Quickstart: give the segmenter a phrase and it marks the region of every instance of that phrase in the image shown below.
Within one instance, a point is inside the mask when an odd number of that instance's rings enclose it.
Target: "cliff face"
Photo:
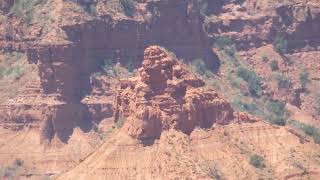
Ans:
[[[27,50],[28,59],[29,63],[37,64],[39,70],[40,84],[38,88],[41,92],[39,96],[41,102],[49,96],[54,96],[56,100],[53,102],[44,103],[43,108],[37,108],[37,101],[28,105],[40,115],[44,108],[51,109],[47,112],[41,127],[43,130],[42,138],[46,139],[50,139],[56,134],[65,142],[75,126],[81,126],[87,130],[91,128],[93,122],[99,122],[103,119],[112,116],[112,107],[109,95],[91,95],[93,85],[90,81],[91,74],[100,70],[101,65],[105,59],[110,59],[114,62],[118,62],[125,64],[130,61],[138,66],[143,58],[143,52],[146,47],[153,44],[161,45],[173,52],[180,58],[188,60],[199,58],[206,60],[207,64],[213,69],[219,67],[219,61],[211,49],[211,41],[204,31],[202,26],[204,19],[200,12],[196,1],[191,2],[179,0],[171,0],[169,1],[149,1],[145,3],[145,10],[150,16],[150,20],[128,19],[115,19],[109,15],[101,16],[100,20],[93,20],[78,24],[66,25],[62,27],[66,34],[70,43],[66,44],[55,44],[35,45]],[[85,96],[90,96],[89,99],[105,99],[98,103],[85,99]],[[15,119],[15,116],[20,116],[19,113],[16,115],[10,114],[6,119]],[[18,110],[22,112],[24,108],[21,106]],[[38,119],[36,115],[33,115],[34,119]],[[16,108],[11,107],[11,111]],[[10,111],[7,107],[6,111]]]
[[[254,1],[245,1],[244,5],[240,6],[235,4],[230,5],[230,7],[226,8],[213,19],[208,21],[205,26],[208,33],[213,36],[219,36],[223,35],[231,38],[235,44],[238,50],[248,50],[254,48],[258,48],[272,43],[277,36],[281,36],[287,39],[287,48],[285,49],[286,53],[289,53],[305,51],[313,51],[318,49],[320,43],[319,40],[319,23],[319,4],[310,2],[310,3],[293,3],[273,4],[271,1],[261,2]]]
[[[285,28],[284,32],[287,34],[288,44],[288,50],[294,50],[298,51],[302,49],[303,51],[312,50],[317,50],[320,45],[320,36],[318,32],[320,31],[320,13],[318,4],[306,4],[308,5],[300,4],[295,5],[281,6],[276,9],[277,13],[280,17],[282,22],[285,24]]]

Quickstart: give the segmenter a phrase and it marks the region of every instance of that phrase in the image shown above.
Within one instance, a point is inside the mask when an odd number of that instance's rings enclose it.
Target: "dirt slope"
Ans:
[[[121,131],[108,140],[94,153],[86,159],[81,164],[64,174],[58,176],[58,179],[103,179],[106,177],[114,179],[173,179],[177,178],[204,179],[211,179],[211,176],[219,175],[223,179],[246,179],[267,178],[283,179],[290,178],[306,178],[315,179],[319,176],[320,170],[319,155],[320,147],[314,143],[308,142],[302,143],[298,137],[290,133],[284,128],[280,128],[261,122],[250,124],[231,124],[223,127],[218,126],[206,131],[199,129],[194,131],[190,137],[180,132],[174,130],[163,133],[158,141],[151,146],[144,147],[135,140]],[[251,153],[258,153],[264,156],[266,167],[262,169],[255,169],[249,162],[249,158]]]

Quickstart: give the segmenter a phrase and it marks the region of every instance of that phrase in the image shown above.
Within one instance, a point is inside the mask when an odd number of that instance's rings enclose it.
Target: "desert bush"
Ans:
[[[127,67],[122,67],[122,66],[118,64],[114,64],[111,59],[105,59],[100,66],[100,71],[93,74],[93,76],[107,76],[115,78],[126,78],[131,77],[134,71],[134,67],[129,67],[129,68],[133,68],[129,71],[127,63]],[[131,66],[130,64],[129,66]]]
[[[205,74],[209,71],[208,70],[205,63],[202,59],[196,59],[192,61],[192,65],[197,73],[201,75],[207,75]]]
[[[250,164],[257,168],[261,168],[265,167],[264,162],[264,158],[262,156],[255,154],[254,154],[250,156]]]
[[[24,73],[22,69],[21,70],[20,66],[16,66],[16,68],[15,66],[12,72],[14,78],[18,79],[22,77]]]
[[[116,122],[117,129],[118,127],[119,129],[123,126],[127,119],[125,119],[127,118],[122,116],[120,117],[119,118]]]
[[[230,38],[226,36],[220,36],[216,39],[215,44],[220,50],[227,48],[225,47],[229,47],[232,46],[232,42],[231,38]]]
[[[271,61],[269,65],[270,65],[272,71],[276,71],[279,70],[278,62],[274,60],[272,61]]]
[[[320,144],[320,129],[315,127],[311,125],[306,124],[302,122],[294,120],[291,120],[290,123],[290,125],[292,125],[296,128],[300,129],[307,135],[312,137],[315,143]]]
[[[292,84],[290,79],[281,74],[277,74],[275,77],[275,78],[277,82],[278,87],[279,89],[283,89],[290,88]]]
[[[236,53],[236,50],[234,46],[228,46],[224,48],[224,52],[229,56],[231,57],[235,57]],[[233,58],[232,60],[234,60]]]
[[[267,117],[268,120],[273,124],[279,125],[282,126],[286,125],[286,118],[285,107],[285,103],[284,103],[277,101],[268,101],[266,107],[268,112]]]
[[[314,127],[309,125],[305,125],[303,128],[303,129],[306,134],[311,136],[312,135],[316,133],[317,131],[318,130]]]
[[[14,165],[18,167],[19,167],[23,166],[24,162],[24,161],[18,158],[16,160],[15,158]]]
[[[20,17],[23,15],[23,0],[15,0],[14,3],[15,4],[11,7],[10,12],[14,14],[15,16]]]
[[[135,8],[134,2],[131,0],[120,0],[119,3],[120,1],[120,5],[121,5],[126,16],[132,17],[134,12]]]
[[[15,179],[15,178],[18,174],[18,169],[19,171],[20,167],[22,167],[24,163],[22,159],[16,158],[18,159],[15,159],[12,165],[0,168],[0,179]]]
[[[238,88],[240,88],[243,81],[240,77],[236,76],[235,76],[231,73],[229,73],[227,77],[229,82],[231,86]]]
[[[284,117],[278,116],[270,116],[269,118],[269,122],[271,122],[273,124],[280,126],[285,126],[287,121],[286,120]]]
[[[215,180],[220,180],[221,179],[221,175],[220,175],[218,170],[216,166],[214,165],[211,167],[209,167],[208,172],[208,176]]]
[[[133,73],[136,68],[137,70],[137,68],[134,64],[132,60],[129,60],[127,64],[126,65],[126,69],[131,73]]]
[[[285,114],[285,103],[283,103],[279,101],[268,101],[267,104],[267,110],[272,113],[278,116],[284,116]]]
[[[14,4],[10,10],[10,12],[16,16],[21,18],[26,22],[29,24],[32,22],[33,16],[34,7],[38,4],[46,2],[48,0],[15,0],[14,3]]]
[[[79,5],[87,12],[93,15],[96,13],[96,5],[97,1],[93,0],[68,0],[78,4]]]
[[[305,68],[304,71],[303,69],[299,75],[300,84],[302,88],[305,88],[309,82],[309,74],[307,70]]]
[[[233,101],[232,105],[241,111],[245,111],[255,115],[261,114],[261,110],[259,109],[259,105],[255,102],[248,102],[243,100],[239,98],[237,98]]]
[[[269,59],[264,53],[261,57],[262,61],[264,62],[268,62],[269,60]]]
[[[2,66],[0,66],[0,79],[8,76],[12,77],[16,79],[17,79],[21,78],[24,74],[23,69],[19,66],[14,66],[10,67],[12,66],[6,68]]]
[[[199,0],[199,3],[200,13],[204,15],[207,15],[208,7],[208,0]]]
[[[218,79],[214,78],[208,78],[208,81],[207,79],[206,84],[210,86],[211,87],[212,87],[216,90],[221,90],[220,81]]]
[[[100,128],[99,129],[99,125],[95,123],[93,123],[92,126],[93,131],[97,133],[100,139],[102,140],[106,138],[106,135],[104,131]]]
[[[282,53],[283,53],[284,50],[286,50],[288,42],[287,41],[283,36],[277,35],[279,36],[276,36],[273,42],[274,48],[277,52]]]
[[[262,88],[261,87],[260,79],[256,74],[255,72],[246,68],[242,67],[240,67],[237,72],[238,76],[248,83],[249,90],[251,94],[251,95],[255,96],[259,96],[261,93]]]

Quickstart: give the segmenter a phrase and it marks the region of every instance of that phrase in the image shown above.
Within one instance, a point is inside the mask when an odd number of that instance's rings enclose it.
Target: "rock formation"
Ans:
[[[167,2],[157,1],[147,1],[145,10],[153,16],[150,22],[134,19],[116,19],[109,15],[105,15],[99,19],[89,21],[78,24],[70,24],[62,26],[70,43],[51,43],[32,46],[27,48],[28,63],[37,64],[39,71],[39,81],[36,87],[36,93],[23,92],[25,99],[34,99],[34,101],[23,101],[19,96],[10,103],[2,105],[3,112],[2,120],[8,122],[17,122],[20,116],[30,117],[42,130],[41,138],[49,140],[57,134],[60,139],[67,140],[72,133],[74,127],[79,126],[86,131],[90,129],[93,122],[98,122],[112,115],[111,93],[96,94],[94,89],[96,85],[101,86],[95,81],[89,81],[92,73],[99,71],[102,61],[109,58],[114,62],[119,61],[124,64],[130,60],[136,64],[141,63],[144,48],[153,43],[163,45],[171,50],[179,56],[187,60],[191,60],[199,57],[207,60],[208,64],[217,67],[218,61],[212,51],[209,39],[202,27],[203,17],[200,13],[196,1],[189,2],[178,0],[171,0]],[[13,51],[18,49],[6,42],[1,47],[9,46]],[[25,46],[19,46],[19,50],[24,50]],[[28,126],[28,122],[22,126]]]
[[[214,123],[223,124],[229,123],[233,118],[233,111],[229,103],[212,90],[205,89],[205,82],[189,71],[187,67],[181,63],[174,57],[170,56],[166,50],[158,46],[150,46],[144,52],[144,58],[142,66],[139,70],[139,77],[134,78],[120,82],[120,88],[117,92],[115,99],[115,121],[123,121],[126,119],[123,130],[132,136],[141,139],[159,138],[163,130],[174,129],[179,130],[185,133],[190,134],[196,126],[203,128],[210,128]]]

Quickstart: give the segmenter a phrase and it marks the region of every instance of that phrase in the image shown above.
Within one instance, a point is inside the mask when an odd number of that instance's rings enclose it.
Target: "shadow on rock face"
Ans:
[[[48,141],[52,140],[55,136],[64,143],[67,143],[74,131],[74,128],[78,127],[84,132],[89,132],[92,128],[94,123],[90,120],[87,106],[83,104],[63,104],[61,105],[57,105],[54,107],[53,114],[46,119],[43,124],[41,128],[41,140],[48,140]]]

